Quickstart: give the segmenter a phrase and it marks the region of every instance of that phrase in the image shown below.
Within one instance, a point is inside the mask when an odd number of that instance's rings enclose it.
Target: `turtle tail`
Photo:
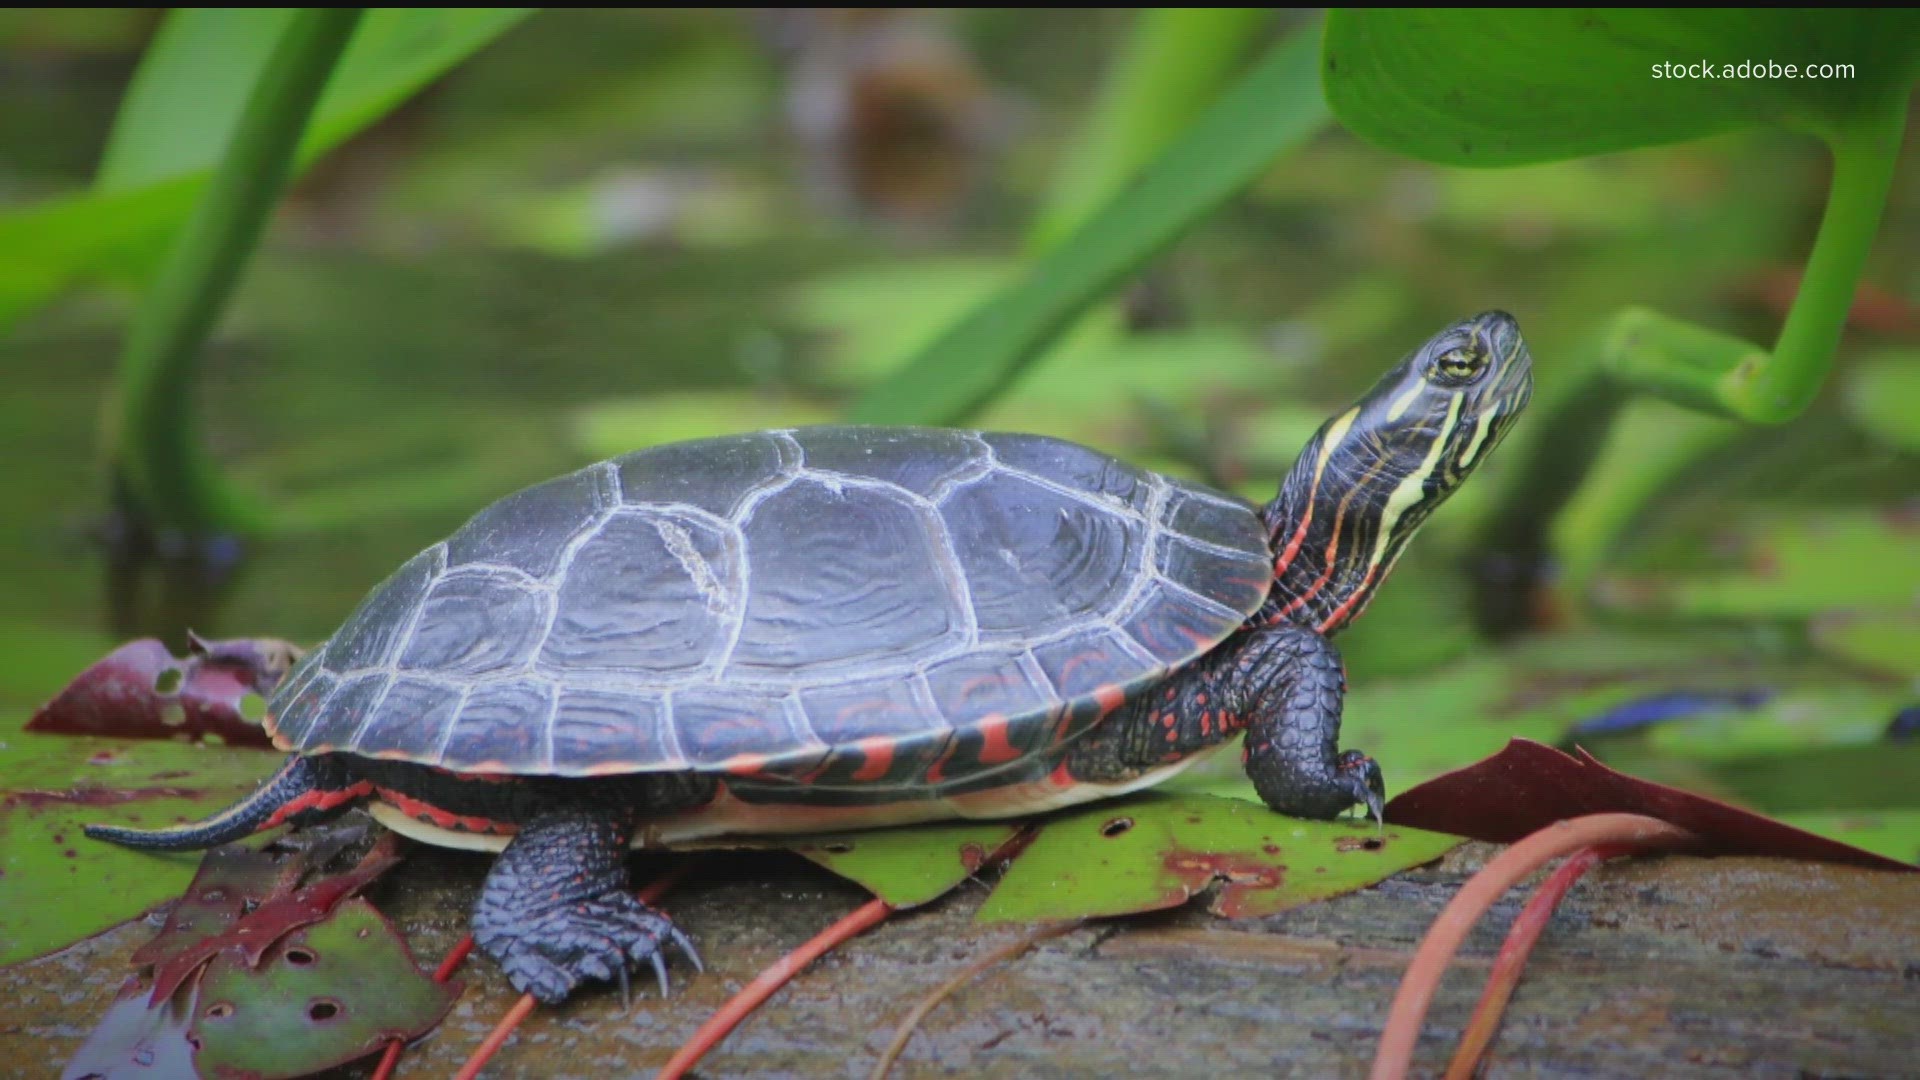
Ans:
[[[312,758],[294,754],[283,767],[246,798],[212,817],[173,828],[150,830],[94,825],[84,827],[85,836],[136,849],[167,851],[203,849],[234,841],[309,813],[332,810],[370,792],[369,784],[344,784],[337,767],[329,768]]]

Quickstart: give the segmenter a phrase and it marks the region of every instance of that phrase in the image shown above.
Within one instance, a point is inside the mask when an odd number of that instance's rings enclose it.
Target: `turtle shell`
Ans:
[[[293,670],[269,703],[269,730],[284,749],[392,758],[459,771],[572,776],[695,769],[857,788],[923,788],[979,776],[1068,740],[1142,687],[1217,645],[1262,604],[1272,577],[1264,529],[1249,503],[1052,438],[919,428],[823,427],[682,442],[632,453],[509,495],[410,561],[369,594],[336,634]]]

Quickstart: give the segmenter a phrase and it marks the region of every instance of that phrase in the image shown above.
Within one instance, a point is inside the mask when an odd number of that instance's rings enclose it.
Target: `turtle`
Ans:
[[[1420,524],[1499,444],[1531,397],[1531,358],[1513,317],[1495,310],[1446,326],[1320,427],[1264,507],[1052,437],[922,427],[816,426],[704,439],[641,449],[506,496],[400,567],[272,691],[264,724],[286,763],[243,801],[203,821],[160,830],[88,827],[88,836],[146,850],[209,848],[276,825],[305,826],[360,804],[390,829],[434,844],[498,852],[471,913],[476,942],[519,990],[559,1003],[587,980],[618,980],[651,964],[665,994],[668,946],[700,966],[692,940],[628,890],[626,852],[733,834],[812,833],[941,819],[1021,817],[1150,787],[1241,739],[1245,771],[1263,802],[1280,813],[1329,820],[1359,805],[1383,821],[1384,777],[1375,760],[1338,742],[1347,674],[1331,638],[1361,615]]]

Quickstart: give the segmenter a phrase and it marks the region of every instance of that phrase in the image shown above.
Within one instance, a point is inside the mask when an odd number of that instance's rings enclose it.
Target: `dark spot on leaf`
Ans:
[[[1101,835],[1108,838],[1115,838],[1124,834],[1134,826],[1134,820],[1128,817],[1116,817],[1105,822],[1100,829]]]
[[[841,842],[835,842],[823,845],[823,849],[829,853],[834,854],[846,854],[853,851],[854,847],[851,843]]]
[[[1278,845],[1271,843],[1262,844],[1262,849],[1266,854],[1273,855],[1279,854],[1281,850]]]
[[[342,1011],[340,1004],[332,999],[320,999],[309,1004],[307,1014],[310,1019],[316,1022],[326,1022],[339,1016]]]
[[[286,950],[285,957],[288,963],[300,966],[312,964],[317,958],[311,950],[303,947],[297,947]]]

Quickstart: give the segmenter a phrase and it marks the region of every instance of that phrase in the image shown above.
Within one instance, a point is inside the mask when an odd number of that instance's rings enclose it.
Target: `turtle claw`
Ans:
[[[662,914],[621,890],[592,899],[549,909],[512,925],[510,929],[492,929],[479,942],[501,963],[515,989],[531,993],[545,1005],[563,1002],[579,984],[593,978],[620,983],[624,1008],[631,1006],[630,970],[642,964],[651,965],[665,995],[668,989],[664,945],[675,944],[699,966],[689,939]]]

